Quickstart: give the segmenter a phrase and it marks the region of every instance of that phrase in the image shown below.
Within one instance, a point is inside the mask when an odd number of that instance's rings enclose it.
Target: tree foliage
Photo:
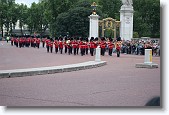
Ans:
[[[3,28],[4,26],[7,30],[7,32],[8,34],[10,29],[12,32],[12,24],[14,24],[17,20],[18,17],[15,15],[17,12],[18,11],[16,7],[15,0],[0,0],[0,29],[2,33],[2,37],[3,35]]]
[[[52,36],[57,36],[69,32],[69,35],[74,36],[88,36],[89,24],[89,20],[88,16],[90,15],[92,10],[91,6],[92,2],[96,2],[98,6],[97,9],[97,13],[100,17],[100,19],[111,17],[115,19],[120,20],[120,13],[119,11],[122,4],[120,0],[44,0],[38,3],[34,3],[29,7],[23,4],[16,4],[14,0],[0,0],[0,29],[2,34],[3,32],[4,26],[7,31],[7,33],[11,33],[15,26],[17,21],[19,20],[22,34],[23,25],[27,25],[30,34],[36,32],[43,35],[48,28]],[[160,37],[160,0],[133,0],[134,14],[134,33],[138,35],[134,35],[136,36],[143,37],[141,36],[156,37]]]
[[[87,37],[88,35],[89,25],[89,21],[88,17],[91,13],[90,4],[88,1],[80,1],[78,4],[79,7],[75,7],[72,9],[71,9],[67,12],[59,14],[57,18],[57,23],[56,23],[58,30],[57,28],[57,32],[61,35],[65,33],[69,32],[69,35],[74,36],[83,36]]]
[[[133,6],[135,11],[134,16],[134,31],[139,33],[139,37],[147,36],[152,37],[158,37],[159,39],[160,35],[160,0],[133,0]]]
[[[104,14],[104,18],[109,17],[111,17],[115,19],[120,20],[120,12],[119,12],[121,5],[122,5],[120,0],[99,0],[99,5],[101,8],[101,10]]]
[[[21,33],[23,36],[23,31],[22,31],[25,24],[28,24],[26,23],[27,17],[27,6],[23,4],[21,4],[21,6],[20,4],[18,8],[19,10],[18,15],[20,16],[18,18],[19,22],[19,26],[21,29]]]

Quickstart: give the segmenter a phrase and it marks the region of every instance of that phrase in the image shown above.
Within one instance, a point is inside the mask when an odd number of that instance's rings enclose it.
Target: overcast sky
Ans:
[[[15,2],[20,4],[21,3],[25,4],[29,6],[31,6],[31,3],[35,2],[38,3],[40,1],[38,0],[15,0]]]

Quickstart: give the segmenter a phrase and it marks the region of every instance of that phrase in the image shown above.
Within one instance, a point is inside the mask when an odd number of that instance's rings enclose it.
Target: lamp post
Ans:
[[[69,32],[67,32],[67,38],[69,36]]]

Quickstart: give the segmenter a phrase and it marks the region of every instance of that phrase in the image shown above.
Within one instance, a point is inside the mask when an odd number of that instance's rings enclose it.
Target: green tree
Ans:
[[[104,18],[109,17],[111,17],[115,19],[120,20],[120,12],[119,14],[120,8],[122,4],[120,0],[99,0],[98,4],[99,2],[99,8],[100,6],[102,13],[103,11],[104,16],[103,14]]]
[[[160,0],[133,0],[133,6],[135,11],[134,16],[134,31],[139,33],[139,37],[145,36],[152,37],[158,37],[159,39],[160,35]]]
[[[8,9],[9,14],[9,18],[10,26],[9,24],[10,29],[9,33],[12,33],[13,29],[15,29],[16,23],[19,17],[18,15],[15,15],[19,13],[19,9],[17,4],[13,3],[11,7]]]
[[[28,12],[27,14],[28,10],[28,9],[26,5],[22,4],[21,5],[20,4],[18,8],[19,10],[18,14],[19,18],[18,16],[19,24],[20,29],[21,27],[21,33],[23,36],[23,28],[26,23],[27,18],[28,16],[27,17]]]
[[[57,27],[56,23],[58,15],[65,12],[68,12],[69,9],[73,9],[75,5],[78,0],[47,0],[46,3],[46,10],[47,8],[46,14],[47,14],[46,16],[48,17],[49,27],[51,34],[54,35],[57,33]]]
[[[28,26],[28,28],[30,32],[30,34],[34,33],[34,32],[42,34],[44,30],[45,32],[46,28],[47,27],[43,27],[46,26],[46,22],[44,20],[44,14],[45,10],[44,6],[44,2],[38,3],[36,5],[35,1],[34,4],[33,2],[31,6],[28,10],[28,14],[27,12],[28,16],[28,17],[26,21],[26,22]]]
[[[41,2],[43,3],[39,3],[40,13],[41,13],[40,26],[40,35],[43,35],[44,33],[48,27],[50,20],[48,19],[51,19],[49,11],[45,8],[46,4],[45,2]]]
[[[80,7],[76,7],[72,9],[71,8],[68,12],[64,13],[58,15],[57,20],[56,27],[57,25],[57,30],[58,34],[62,34],[63,32],[63,34],[69,32],[70,35],[73,36],[78,36],[87,37],[89,33],[88,34],[89,28],[89,19],[88,17],[91,13],[90,2],[86,1],[81,1],[77,3],[77,6],[81,6]]]
[[[6,19],[7,15],[6,17],[7,11],[7,5],[5,0],[0,0],[0,27],[2,35],[3,38],[3,31],[4,33],[3,27],[5,23]]]
[[[1,27],[2,37],[3,35],[3,27],[5,26],[7,30],[7,33],[9,33],[9,29],[11,24],[12,26],[11,22],[12,24],[12,10],[11,10],[13,7],[15,0],[0,0],[0,27],[1,25],[0,29]]]
[[[13,24],[15,24],[17,18],[15,17],[18,17],[14,15],[16,11],[15,4],[16,6],[15,1],[16,0],[0,0],[0,26],[2,34],[3,37],[3,27],[5,26],[7,30],[7,34],[9,34],[9,30],[13,31],[12,30]]]

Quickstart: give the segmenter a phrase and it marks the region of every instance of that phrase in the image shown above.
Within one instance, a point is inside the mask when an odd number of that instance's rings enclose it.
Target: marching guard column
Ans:
[[[93,8],[93,11],[91,15],[89,16],[90,20],[90,24],[89,28],[90,26],[89,31],[89,39],[92,37],[96,38],[97,36],[98,38],[99,32],[99,20],[98,20],[100,16],[96,14],[96,6],[97,6],[95,2],[92,2],[94,3],[90,6]]]

